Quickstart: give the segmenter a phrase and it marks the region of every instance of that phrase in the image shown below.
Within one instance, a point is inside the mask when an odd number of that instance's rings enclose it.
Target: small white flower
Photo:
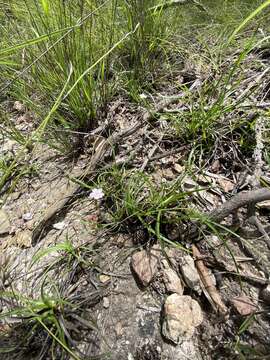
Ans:
[[[64,221],[62,222],[61,222],[53,224],[53,228],[57,230],[63,230],[64,229],[66,225]]]
[[[94,188],[94,190],[93,188],[89,196],[90,198],[91,199],[98,200],[103,198],[104,197],[104,193],[102,189],[98,188]]]
[[[25,221],[29,221],[33,219],[33,214],[29,212],[27,213],[26,213],[22,215],[22,219]]]
[[[143,93],[138,96],[142,99],[146,99],[149,97],[145,94]]]

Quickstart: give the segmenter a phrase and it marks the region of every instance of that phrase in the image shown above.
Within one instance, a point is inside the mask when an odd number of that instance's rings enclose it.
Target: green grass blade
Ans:
[[[64,98],[64,99],[69,96],[76,87],[81,80],[94,68],[107,57],[123,42],[132,34],[134,34],[137,30],[139,28],[140,24],[138,23],[134,29],[130,32],[125,35],[116,43],[103,55],[93,64],[82,73],[75,82],[66,94]]]
[[[63,251],[70,252],[73,250],[70,243],[68,242],[62,242],[64,243],[56,244],[58,245],[47,247],[49,248],[39,250],[33,257],[31,264],[31,267],[43,257],[52,253],[55,252]]]
[[[53,106],[46,117],[41,123],[34,133],[26,142],[24,147],[23,148],[14,159],[7,170],[6,171],[3,175],[0,181],[0,189],[2,188],[6,181],[10,176],[12,174],[13,170],[16,166],[17,162],[20,157],[24,155],[24,150],[32,144],[33,140],[40,140],[41,137],[52,116],[60,105],[64,92],[65,92],[70,80],[71,76],[73,72],[73,68],[71,64],[70,68],[70,72],[65,84],[64,85]]]
[[[270,0],[267,0],[256,9],[242,21],[242,23],[237,27],[229,38],[227,44],[229,45],[234,38],[239,32],[241,30],[255,17],[267,7],[270,5]]]
[[[45,15],[48,16],[49,14],[49,1],[45,0],[41,0],[43,10]]]
[[[80,358],[69,349],[67,345],[66,345],[50,330],[42,320],[38,318],[39,323],[41,324],[48,333],[62,348],[66,350],[66,351],[73,359],[77,360],[81,360]]]
[[[6,55],[14,52],[23,48],[30,46],[35,45],[41,42],[46,41],[55,36],[72,28],[68,27],[69,28],[65,28],[54,31],[50,33],[39,36],[33,39],[28,40],[10,47],[0,50],[0,56]]]

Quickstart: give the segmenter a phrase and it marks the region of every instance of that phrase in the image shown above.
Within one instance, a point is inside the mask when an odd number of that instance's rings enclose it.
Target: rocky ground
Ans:
[[[188,111],[177,89],[168,89],[152,97],[153,111],[132,105],[124,98],[119,97],[110,104],[106,121],[101,121],[99,129],[83,138],[83,150],[78,157],[61,157],[56,151],[44,144],[39,144],[26,151],[16,142],[4,138],[0,146],[3,157],[11,159],[20,152],[20,166],[27,164],[27,173],[16,182],[7,181],[1,194],[3,206],[0,212],[1,282],[1,299],[2,315],[8,310],[29,306],[29,299],[44,299],[44,291],[50,299],[65,299],[66,303],[55,311],[65,331],[66,341],[79,359],[98,357],[123,360],[226,359],[268,359],[270,351],[270,329],[269,316],[270,296],[268,227],[270,203],[253,201],[256,206],[256,216],[265,231],[251,223],[244,203],[236,208],[218,222],[222,225],[217,228],[198,226],[198,218],[192,222],[186,217],[160,225],[158,219],[146,214],[141,224],[124,220],[116,225],[112,222],[112,213],[119,211],[115,205],[102,177],[105,172],[107,184],[118,182],[109,171],[114,165],[132,172],[145,171],[157,188],[167,184],[175,184],[185,197],[177,211],[184,212],[187,206],[205,216],[239,194],[266,185],[270,176],[269,164],[256,152],[263,141],[254,135],[252,152],[244,152],[239,143],[239,128],[231,135],[220,133],[211,151],[205,156],[203,169],[196,163],[187,167],[193,144],[183,140],[166,116],[171,113]],[[3,359],[51,359],[52,340],[43,329],[29,330],[28,317],[10,313],[1,320],[1,348],[20,344],[11,354],[5,354]],[[16,103],[9,109],[11,120],[26,134],[35,126],[34,119],[20,103]],[[247,102],[240,110],[234,110],[233,114],[244,118],[256,115],[261,119],[260,106],[265,105],[268,97],[254,94],[251,107]],[[262,68],[251,71],[240,92],[231,94],[229,102],[238,101],[243,91],[254,86],[254,80],[264,72],[265,62],[261,61]],[[192,73],[190,92],[195,91],[206,81],[205,74]],[[268,81],[265,74],[264,81],[258,80],[266,95]],[[267,131],[267,122],[257,128],[257,134]],[[59,348],[54,343],[55,359],[62,358]],[[150,196],[147,189],[139,194],[144,199]],[[98,198],[93,197],[93,189],[101,189]],[[32,333],[21,341],[21,334],[26,331]],[[254,182],[254,174],[259,174],[260,183]],[[156,230],[149,233],[147,224]],[[64,358],[73,358],[71,354],[65,353]],[[230,120],[226,116],[221,122]]]

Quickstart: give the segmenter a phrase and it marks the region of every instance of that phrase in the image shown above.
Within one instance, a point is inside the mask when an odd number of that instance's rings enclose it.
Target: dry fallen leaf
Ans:
[[[167,169],[163,169],[162,172],[163,178],[165,178],[167,180],[172,180],[176,177],[175,176],[173,172],[170,168],[165,168]]]
[[[252,302],[250,298],[245,295],[241,295],[243,296],[236,297],[231,300],[232,303],[235,309],[240,315],[245,316],[250,315],[256,312],[257,309],[255,304]]]
[[[196,260],[196,267],[200,276],[203,285],[209,296],[210,297],[207,297],[210,302],[210,303],[214,309],[215,310],[222,314],[226,317],[228,310],[226,306],[223,302],[221,297],[218,291],[213,282],[213,280],[210,273],[208,268],[205,265],[202,259],[202,255],[198,249],[195,245],[192,245],[192,247],[193,255]]]
[[[16,243],[18,247],[25,248],[30,248],[32,245],[32,232],[29,230],[27,229],[20,232],[16,235]]]
[[[211,170],[212,171],[215,173],[219,171],[221,166],[220,163],[220,162],[218,159],[216,160],[212,163]]]
[[[185,168],[186,167],[179,165],[181,164],[175,163],[174,166],[175,171],[178,173],[180,173],[180,174],[184,172]]]
[[[229,180],[225,179],[220,177],[220,178],[217,179],[218,184],[219,184],[224,191],[225,192],[229,192],[233,190],[235,186],[234,183]]]

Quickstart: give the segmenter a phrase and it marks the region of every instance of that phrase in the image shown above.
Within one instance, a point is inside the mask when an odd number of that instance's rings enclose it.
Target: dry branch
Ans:
[[[241,207],[243,207],[251,204],[255,204],[266,200],[270,200],[270,190],[267,188],[263,188],[261,189],[248,191],[246,192],[242,192],[234,196],[229,200],[224,203],[220,206],[209,213],[208,216],[211,220],[218,223],[222,221],[226,217]]]
[[[178,95],[172,96],[168,98],[166,98],[161,101],[155,106],[153,110],[147,110],[144,112],[143,119],[144,122],[148,122],[152,120],[156,115],[165,111],[167,112],[167,107],[184,98],[186,94],[186,91],[181,91]],[[189,94],[190,92],[194,92],[197,90],[201,87],[202,83],[200,79],[196,79],[190,87],[189,90]]]
[[[206,293],[208,294],[205,294],[215,311],[216,311],[221,314],[225,315],[229,312],[227,308],[223,302],[218,291],[217,290],[213,282],[212,278],[208,269],[204,264],[201,253],[195,245],[192,245],[192,247],[193,255],[195,259],[195,262],[201,281]]]

